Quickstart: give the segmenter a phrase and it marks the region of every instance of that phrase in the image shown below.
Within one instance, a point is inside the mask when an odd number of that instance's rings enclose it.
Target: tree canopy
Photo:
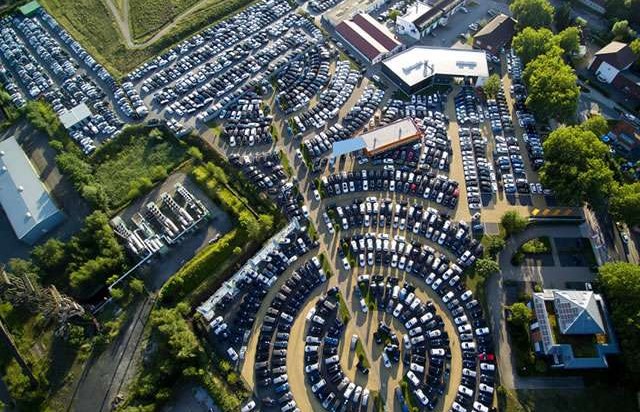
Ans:
[[[603,116],[599,115],[595,115],[590,117],[581,124],[581,127],[585,130],[590,131],[595,134],[597,138],[601,137],[609,132],[609,126],[606,120]]]
[[[598,277],[609,306],[615,329],[621,345],[626,368],[630,376],[637,384],[640,380],[636,372],[640,369],[640,353],[637,349],[640,345],[640,298],[640,266],[624,262],[607,263],[600,267]]]
[[[616,40],[626,41],[634,38],[637,34],[630,26],[628,20],[617,20],[612,26],[611,31],[614,36]]]
[[[576,27],[568,27],[557,34],[554,39],[558,46],[564,50],[565,55],[570,56],[574,54],[578,53],[580,44],[580,30]]]
[[[494,274],[500,272],[500,268],[498,264],[495,260],[491,259],[486,259],[482,258],[477,260],[475,264],[475,273],[479,276],[484,279],[488,278]]]
[[[521,59],[524,65],[525,65],[540,55],[549,53],[553,51],[559,55],[562,54],[562,50],[553,50],[557,46],[554,40],[554,33],[549,29],[544,27],[537,29],[526,27],[513,38],[512,43],[512,47],[516,53]]]
[[[577,110],[578,100],[580,93],[575,72],[555,53],[539,56],[526,65],[523,76],[528,92],[526,103],[528,108],[533,112],[537,119],[546,121],[552,118],[564,123],[573,117]]]
[[[570,26],[572,21],[571,14],[571,8],[570,3],[564,2],[560,7],[556,8],[554,18],[556,26],[560,31]]]
[[[486,80],[483,86],[484,93],[491,98],[495,98],[500,90],[501,84],[501,80],[498,74],[494,73]]]
[[[568,204],[579,204],[583,202],[588,202],[597,207],[602,206],[609,195],[614,185],[614,175],[608,164],[609,151],[607,146],[598,139],[593,132],[586,130],[579,126],[561,127],[552,132],[544,143],[545,163],[540,171],[541,180],[544,185],[553,189],[559,201]]]
[[[629,226],[640,225],[640,182],[636,182],[629,184],[623,184],[618,186],[614,189],[611,197],[610,210],[611,214],[618,220],[624,221]]]
[[[532,27],[536,28],[543,27],[550,27],[553,21],[554,9],[548,0],[515,0],[511,3],[510,8],[514,17],[518,22],[518,28]]]
[[[519,214],[518,212],[514,211],[506,211],[501,218],[501,224],[505,231],[508,237],[509,236],[523,232],[525,230],[528,223],[526,219]]]

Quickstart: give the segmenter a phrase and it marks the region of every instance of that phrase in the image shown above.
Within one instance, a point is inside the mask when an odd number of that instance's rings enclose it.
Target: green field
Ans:
[[[103,187],[106,193],[110,207],[115,208],[136,197],[141,193],[130,193],[139,181],[146,180],[146,184],[140,186],[147,186],[152,182],[164,179],[185,157],[185,148],[179,145],[171,138],[167,136],[163,141],[142,135],[133,135],[125,142],[118,144],[117,150],[109,150],[116,153],[101,156],[97,152],[97,157],[103,157],[96,168],[94,174],[98,183]],[[111,144],[121,142],[115,141]]]
[[[587,412],[618,411],[632,412],[638,411],[636,399],[633,393],[617,388],[595,386],[583,389],[574,389],[526,390],[508,391],[505,399],[499,402],[502,411],[509,412]]]
[[[254,0],[204,0],[190,13],[177,20],[163,36],[149,44],[135,48],[128,48],[125,39],[119,29],[111,12],[102,0],[40,0],[41,5],[83,45],[92,56],[102,64],[116,77],[122,77],[145,61],[161,53],[175,44],[215,22],[223,19],[250,4]],[[174,0],[168,1],[146,0],[129,0],[129,23],[133,44],[141,44],[169,24],[173,24],[174,19],[198,2],[194,0]],[[122,0],[104,0],[113,1],[116,8],[122,13],[126,3]]]

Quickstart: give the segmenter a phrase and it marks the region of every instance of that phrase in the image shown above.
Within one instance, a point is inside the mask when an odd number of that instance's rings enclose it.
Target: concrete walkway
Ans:
[[[595,275],[586,267],[567,267],[555,266],[533,267],[516,267],[511,264],[511,258],[521,244],[531,239],[542,236],[557,237],[585,237],[585,227],[581,226],[534,226],[529,228],[524,232],[510,238],[499,258],[501,273],[493,276],[488,280],[486,288],[488,308],[493,327],[494,337],[496,344],[496,352],[502,385],[510,389],[547,389],[570,388],[582,388],[584,384],[582,377],[519,377],[514,369],[514,356],[512,352],[507,331],[504,310],[506,303],[502,288],[504,280],[540,282],[546,287],[563,287],[567,281],[591,281]],[[559,264],[557,253],[554,248],[554,263]]]

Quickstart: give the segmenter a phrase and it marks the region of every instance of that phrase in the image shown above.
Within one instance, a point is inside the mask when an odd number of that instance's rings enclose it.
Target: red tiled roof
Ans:
[[[372,37],[388,50],[391,50],[398,46],[400,43],[388,34],[383,32],[382,27],[369,16],[362,14],[357,14],[352,20]]]
[[[397,47],[400,43],[392,37],[391,33],[385,33],[385,29],[367,15],[357,14],[353,19],[344,21],[336,26],[336,31],[353,47],[370,60]]]

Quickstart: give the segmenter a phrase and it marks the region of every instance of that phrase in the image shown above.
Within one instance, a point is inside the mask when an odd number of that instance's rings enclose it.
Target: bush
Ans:
[[[502,216],[501,220],[501,224],[505,231],[507,236],[509,236],[523,232],[526,228],[528,221],[520,215],[515,211],[508,211]]]

